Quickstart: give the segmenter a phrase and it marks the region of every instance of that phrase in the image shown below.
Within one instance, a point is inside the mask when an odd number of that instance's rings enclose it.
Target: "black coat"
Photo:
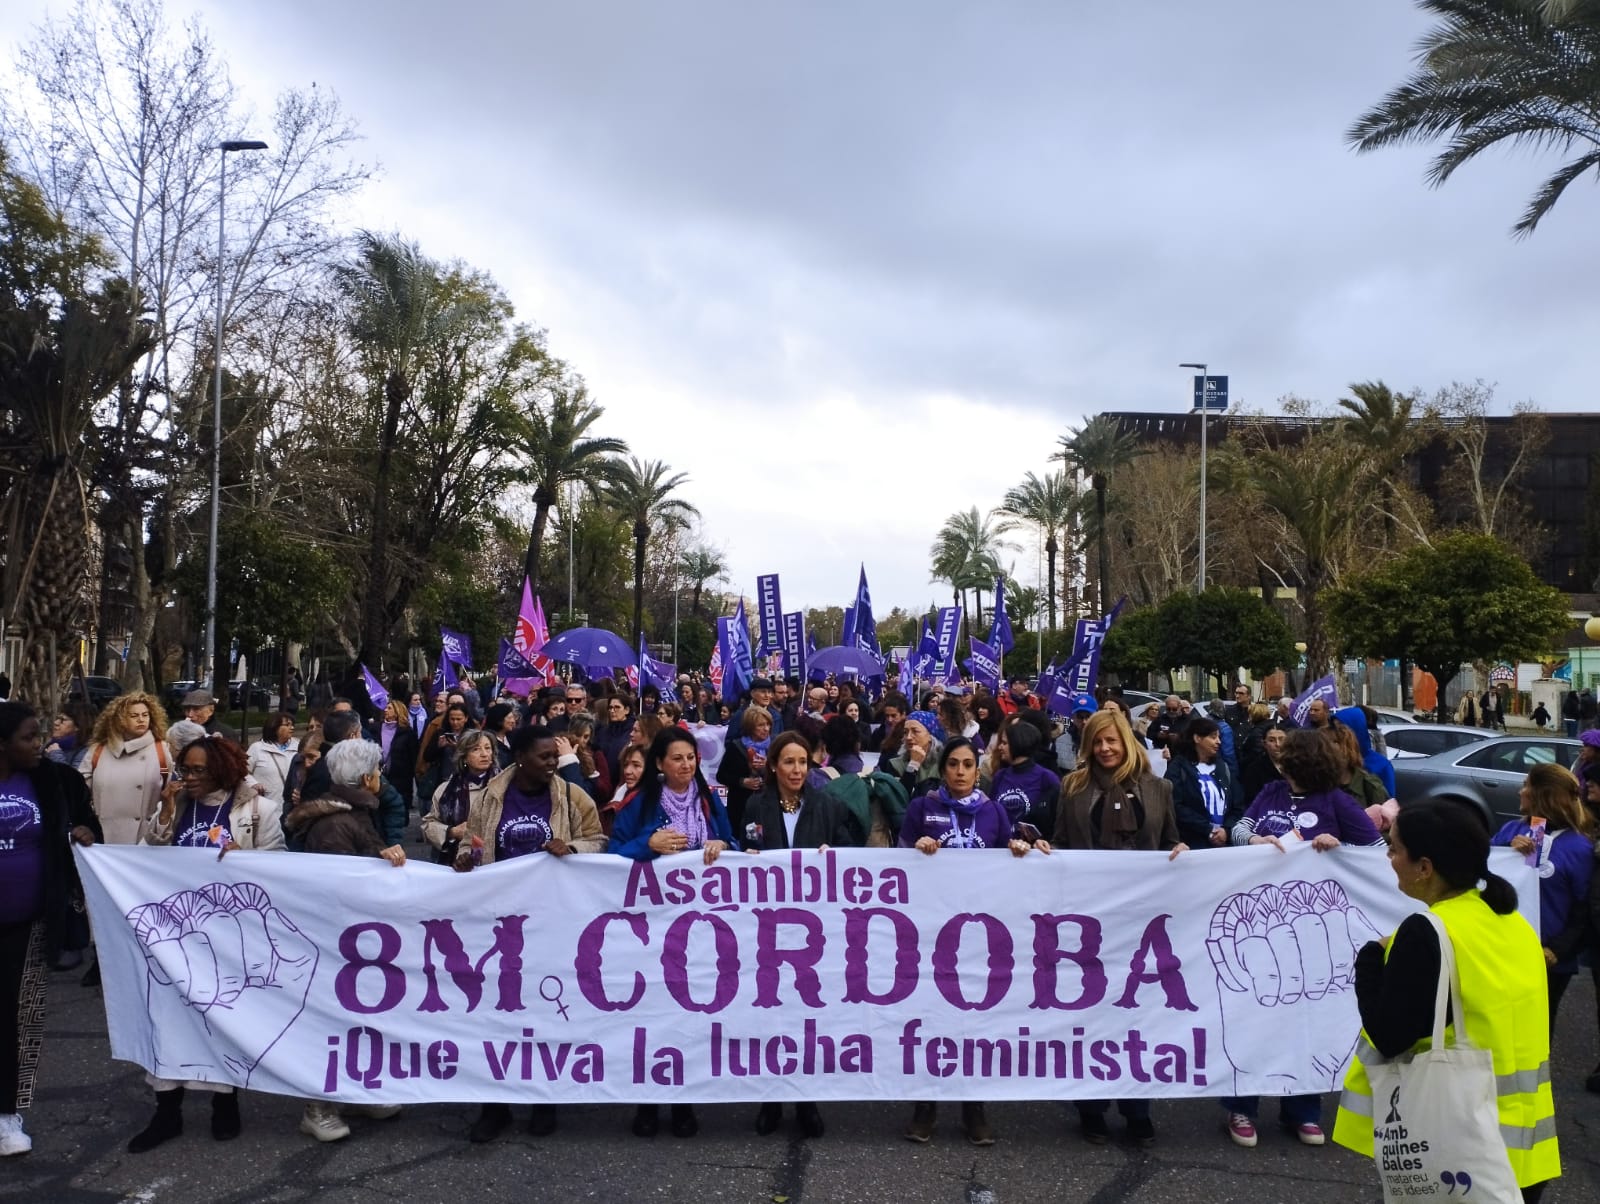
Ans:
[[[793,845],[789,842],[778,792],[774,787],[767,787],[748,798],[744,808],[744,829],[736,833],[747,849],[782,850],[791,848],[844,847],[859,847],[865,843],[865,837],[848,808],[834,797],[807,785],[802,792],[802,804],[797,821]],[[752,824],[760,826],[760,837],[757,841],[750,829]]]
[[[1200,790],[1198,770],[1194,761],[1176,754],[1168,763],[1165,779],[1172,787],[1172,801],[1181,838],[1193,849],[1209,848],[1213,824]],[[1239,787],[1227,763],[1220,756],[1213,764],[1213,780],[1223,792],[1226,800],[1225,813],[1219,825],[1228,834],[1246,811]]]
[[[419,741],[408,722],[397,727],[391,742],[389,753],[383,764],[383,775],[410,805],[413,799],[415,790],[415,770]]]
[[[44,857],[44,894],[42,915],[45,924],[47,955],[50,959],[61,949],[68,930],[68,919],[74,898],[81,893],[69,832],[80,825],[92,831],[97,841],[103,839],[100,823],[92,808],[88,786],[80,772],[44,758],[39,765],[28,774],[40,808]]]

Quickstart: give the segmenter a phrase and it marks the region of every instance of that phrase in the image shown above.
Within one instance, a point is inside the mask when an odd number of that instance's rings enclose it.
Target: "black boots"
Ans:
[[[146,1128],[131,1139],[126,1147],[128,1152],[137,1154],[151,1150],[182,1133],[182,1103],[186,1090],[180,1086],[173,1089],[155,1092],[156,1110],[154,1116]]]
[[[212,1092],[211,1125],[211,1132],[214,1139],[220,1141],[230,1140],[240,1135],[241,1127],[238,1091]]]

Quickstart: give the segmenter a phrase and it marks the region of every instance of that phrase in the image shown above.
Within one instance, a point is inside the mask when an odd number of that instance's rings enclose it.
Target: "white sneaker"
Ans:
[[[341,1117],[337,1106],[319,1102],[308,1102],[298,1128],[301,1132],[325,1143],[341,1140],[349,1136],[351,1130]]]
[[[32,1147],[31,1139],[24,1131],[20,1114],[0,1114],[0,1157],[8,1157],[30,1153]]]

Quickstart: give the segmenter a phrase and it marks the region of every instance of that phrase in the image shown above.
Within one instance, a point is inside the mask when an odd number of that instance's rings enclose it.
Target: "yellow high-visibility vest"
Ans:
[[[1471,1044],[1492,1051],[1496,1079],[1500,1129],[1518,1185],[1523,1187],[1559,1177],[1560,1168],[1550,1076],[1547,973],[1539,938],[1518,911],[1504,916],[1495,914],[1475,889],[1431,906],[1452,939],[1460,977],[1466,1028]],[[1364,1060],[1382,1061],[1363,1031],[1344,1085],[1332,1137],[1336,1142],[1368,1157],[1374,1157],[1373,1097]],[[1431,1046],[1431,1038],[1423,1038],[1413,1049],[1418,1052]]]

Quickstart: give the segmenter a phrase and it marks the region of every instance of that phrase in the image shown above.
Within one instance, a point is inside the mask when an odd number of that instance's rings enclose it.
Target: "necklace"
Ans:
[[[780,796],[780,807],[785,814],[794,814],[801,808],[801,799],[797,797],[792,802],[787,799]]]

